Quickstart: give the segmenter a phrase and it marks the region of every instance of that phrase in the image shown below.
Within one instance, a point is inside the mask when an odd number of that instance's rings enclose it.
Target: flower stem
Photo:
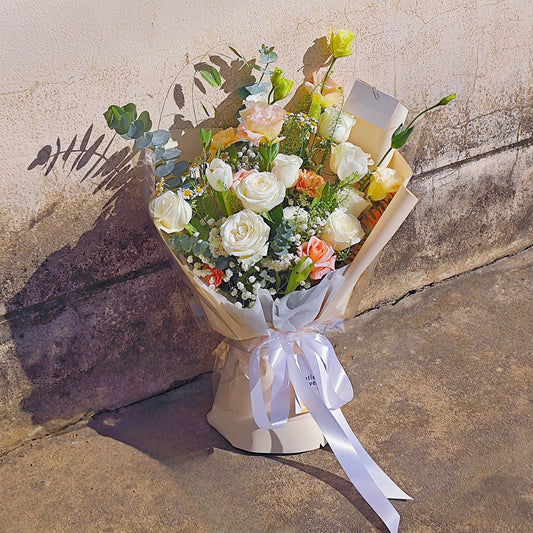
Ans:
[[[325,87],[325,85],[332,71],[333,66],[337,58],[333,57],[333,59],[330,65],[322,82],[320,92],[322,95]]]

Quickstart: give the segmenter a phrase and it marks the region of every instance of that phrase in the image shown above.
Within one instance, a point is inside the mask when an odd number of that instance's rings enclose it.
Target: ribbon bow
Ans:
[[[353,433],[340,408],[353,398],[353,388],[335,353],[334,348],[326,337],[318,333],[304,330],[293,332],[270,330],[270,335],[254,349],[250,356],[249,371],[252,411],[257,426],[262,429],[274,429],[282,427],[289,419],[291,383],[297,397],[306,407],[320,428],[335,455],[351,482],[385,524],[391,533],[397,533],[400,519],[399,514],[387,499],[412,499],[390,479],[373,460]],[[263,356],[267,359],[273,370],[270,417],[267,412],[262,388],[260,363]]]

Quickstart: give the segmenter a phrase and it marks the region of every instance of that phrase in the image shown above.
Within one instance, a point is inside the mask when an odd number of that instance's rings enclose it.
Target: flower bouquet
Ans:
[[[134,140],[136,151],[144,150],[151,172],[149,213],[196,297],[191,308],[225,338],[228,348],[219,360],[214,404],[207,421],[238,448],[259,453],[291,453],[309,450],[328,443],[353,484],[391,531],[398,531],[399,517],[388,498],[408,499],[368,455],[351,430],[340,409],[354,397],[351,385],[324,332],[342,326],[343,319],[354,315],[379,254],[417,202],[406,188],[412,171],[396,149],[404,145],[421,113],[406,127],[402,126],[408,111],[393,98],[357,80],[349,94],[330,77],[336,60],[351,54],[352,32],[338,31],[328,41],[330,56],[326,72],[315,72],[304,84],[301,98],[293,100],[289,110],[278,103],[290,94],[295,83],[284,76],[282,69],[269,67],[278,58],[272,47],[262,46],[259,61],[251,61],[230,47],[240,63],[260,72],[260,78],[242,91],[242,105],[234,125],[218,131],[199,129],[203,150],[194,161],[178,161],[180,148],[172,146],[168,130],[151,131],[151,119],[145,111],[138,116],[134,105],[111,106],[105,115],[110,127],[126,138]],[[197,71],[213,87],[221,86],[220,72],[214,67]],[[456,95],[450,95],[431,108],[448,103]]]

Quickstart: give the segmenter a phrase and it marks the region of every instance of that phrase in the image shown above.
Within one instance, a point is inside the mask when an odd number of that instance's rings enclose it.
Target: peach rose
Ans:
[[[300,169],[299,174],[298,180],[296,186],[298,191],[307,195],[314,198],[320,196],[323,188],[325,184],[325,179],[318,175],[314,172],[310,170],[306,170]]]
[[[259,102],[240,112],[242,121],[239,125],[237,130],[239,134],[243,135],[257,146],[264,139],[270,142],[277,138],[282,128],[287,111],[283,107],[276,105],[270,105]]]
[[[314,71],[304,85],[305,89],[309,93],[313,92],[319,95],[319,100],[322,108],[324,108],[339,104],[343,101],[343,91],[341,86],[331,78],[327,78],[322,94],[320,91],[323,79],[326,73],[325,69],[321,69],[324,71]]]
[[[310,257],[314,264],[310,274],[311,279],[318,280],[328,273],[335,270],[335,265],[336,257],[333,248],[319,238],[312,236],[309,241],[301,244],[297,249],[297,253],[299,257]]]

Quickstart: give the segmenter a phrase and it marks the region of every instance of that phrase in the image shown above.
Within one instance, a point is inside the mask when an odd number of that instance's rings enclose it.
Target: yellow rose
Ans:
[[[402,180],[394,169],[386,167],[387,168],[377,168],[372,174],[367,193],[368,198],[373,201],[379,201],[385,198],[386,194],[398,191],[402,183]]]
[[[335,59],[341,57],[346,57],[352,54],[351,46],[355,36],[351,31],[345,30],[341,30],[336,33],[332,32],[331,35],[330,48],[332,52]]]

